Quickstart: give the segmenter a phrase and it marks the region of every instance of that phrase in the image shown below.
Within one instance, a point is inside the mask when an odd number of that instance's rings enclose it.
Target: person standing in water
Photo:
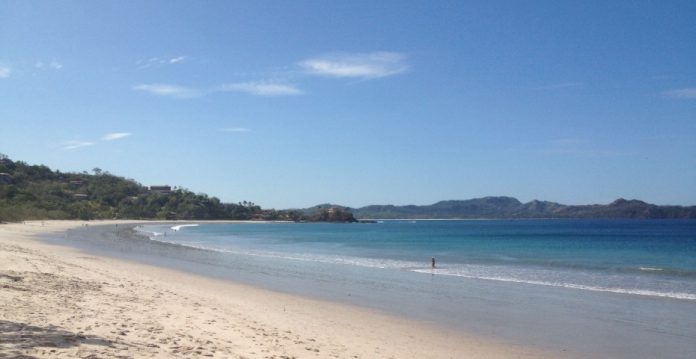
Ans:
[[[431,260],[431,266],[433,270],[436,266],[435,262],[436,262],[434,257],[432,257]]]

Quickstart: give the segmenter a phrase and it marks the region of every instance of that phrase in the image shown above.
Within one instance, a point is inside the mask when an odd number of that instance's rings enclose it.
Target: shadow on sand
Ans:
[[[37,348],[41,348],[49,351],[64,348],[76,347],[82,344],[98,345],[112,347],[115,342],[94,336],[87,336],[70,332],[55,326],[50,325],[45,327],[33,326],[15,322],[0,320],[0,358],[34,358],[36,357],[24,354],[29,350]]]

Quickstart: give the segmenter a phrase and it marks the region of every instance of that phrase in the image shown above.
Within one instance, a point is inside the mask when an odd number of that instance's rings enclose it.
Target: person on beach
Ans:
[[[431,259],[431,267],[434,269],[436,266],[435,262],[435,258],[433,256]]]

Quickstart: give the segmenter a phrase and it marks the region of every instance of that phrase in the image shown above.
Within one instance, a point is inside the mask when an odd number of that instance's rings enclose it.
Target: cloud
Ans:
[[[4,66],[0,66],[0,78],[8,78],[11,74],[12,71],[10,67]]]
[[[232,83],[223,85],[218,88],[217,91],[227,92],[234,91],[238,91],[260,96],[278,96],[301,95],[305,92],[293,86],[285,84],[268,82],[244,82],[242,83]]]
[[[146,59],[141,59],[136,61],[135,64],[139,67],[137,68],[143,69],[153,67],[157,67],[167,65],[171,65],[186,62],[189,58],[189,56],[180,55],[182,56],[170,57],[154,57]]]
[[[251,130],[246,128],[225,128],[220,131],[224,132],[251,132]]]
[[[141,91],[160,96],[172,97],[177,98],[190,98],[199,97],[203,95],[201,91],[194,89],[189,88],[176,85],[159,83],[154,83],[152,84],[143,84],[137,85],[133,87],[134,90]]]
[[[299,65],[309,73],[314,75],[341,78],[353,78],[372,79],[385,77],[395,75],[407,71],[409,68],[405,61],[405,55],[393,52],[373,52],[371,53],[363,53],[349,54],[343,53],[327,55],[320,57],[307,59],[300,62]]]
[[[578,82],[563,82],[565,83],[561,83],[546,85],[534,87],[534,89],[539,90],[553,90],[570,88],[583,86],[583,84]]]
[[[676,98],[687,99],[696,99],[696,88],[685,88],[683,89],[679,89],[663,92],[663,95],[670,97]]]
[[[62,144],[62,149],[69,150],[95,145],[95,142],[83,141],[74,140],[70,141],[67,141]]]
[[[107,141],[109,141],[121,139],[128,137],[132,135],[131,133],[123,132],[117,132],[115,133],[109,133],[102,137],[102,140]]]
[[[61,144],[61,148],[65,150],[71,150],[86,147],[92,146],[97,144],[96,142],[90,141],[70,140],[72,141],[66,141]],[[103,136],[100,140],[107,141],[111,141],[125,138],[132,135],[131,133],[121,132],[114,133],[109,133]]]
[[[287,84],[272,82],[261,82],[248,82],[230,83],[210,88],[199,89],[164,83],[140,84],[132,87],[134,90],[146,92],[154,95],[178,98],[191,98],[204,96],[211,93],[220,92],[243,92],[260,96],[279,96],[302,95],[304,92],[297,87]]]
[[[63,68],[63,64],[60,63],[56,60],[54,59],[47,63],[42,62],[44,61],[37,61],[35,65],[35,67],[41,70],[59,70]]]
[[[188,58],[185,56],[177,56],[179,57],[172,58],[168,60],[169,65],[170,64],[174,64],[182,62],[186,60]]]

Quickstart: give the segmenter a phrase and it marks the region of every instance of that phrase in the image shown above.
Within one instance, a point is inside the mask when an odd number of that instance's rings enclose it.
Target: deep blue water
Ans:
[[[374,224],[263,223],[245,224],[204,224],[197,226],[150,225],[140,228],[154,240],[209,250],[224,254],[291,261],[323,263],[338,266],[350,266],[410,272],[414,275],[428,274],[545,286],[628,295],[662,297],[691,301],[696,301],[696,220],[486,220],[482,221],[385,221]],[[437,266],[434,270],[430,268],[431,256],[436,258]]]

